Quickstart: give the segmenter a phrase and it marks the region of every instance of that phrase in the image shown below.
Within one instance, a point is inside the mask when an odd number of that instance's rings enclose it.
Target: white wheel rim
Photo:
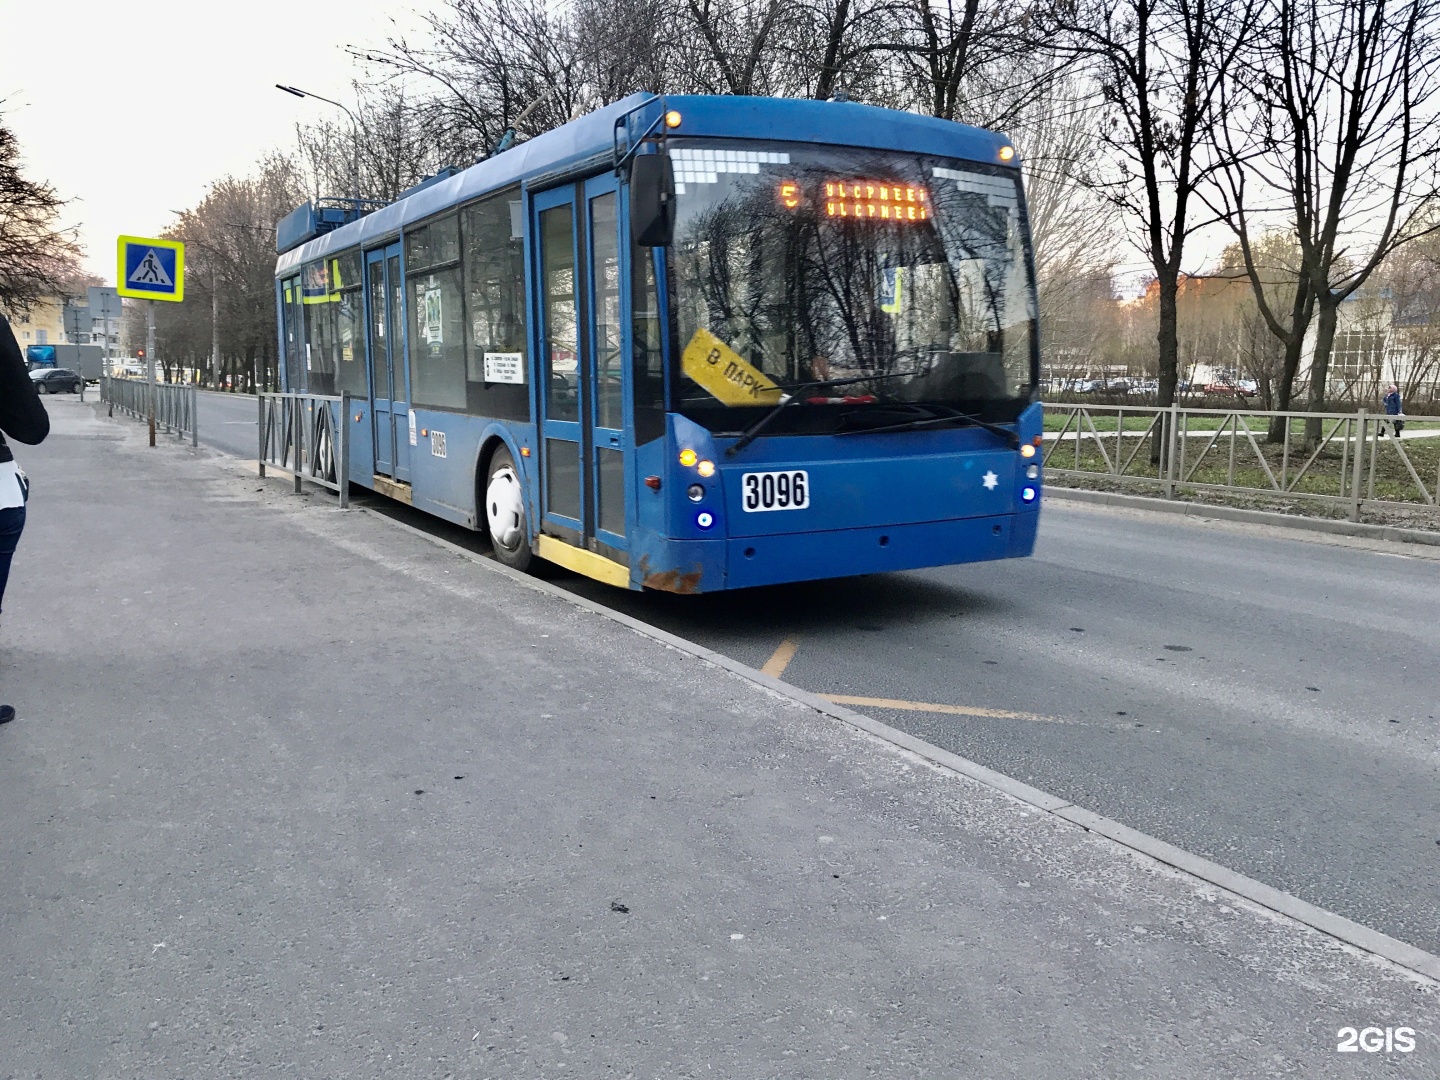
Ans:
[[[520,485],[511,465],[505,465],[492,474],[487,487],[486,498],[487,521],[492,541],[510,552],[517,548],[523,535],[524,504]]]

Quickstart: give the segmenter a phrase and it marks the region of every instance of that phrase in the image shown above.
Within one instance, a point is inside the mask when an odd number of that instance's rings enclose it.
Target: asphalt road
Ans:
[[[257,452],[257,405],[254,397],[246,394],[226,394],[202,391],[198,396],[198,424],[201,441],[212,447],[237,456],[254,458]]]
[[[1048,505],[1035,558],[687,598],[624,593],[556,569],[549,576],[575,591],[757,667],[785,660],[783,679],[818,693],[889,702],[856,707],[934,743],[1431,952],[1440,953],[1440,705],[1440,562],[1289,537],[1276,530],[1216,528],[1149,515]],[[250,399],[202,395],[201,441],[247,456],[255,425],[243,426]],[[473,547],[474,536],[378,498],[388,512]],[[927,703],[969,711],[950,713],[913,708]]]
[[[28,521],[5,600],[0,689],[20,714],[0,732],[0,1078],[388,1078],[704,1077],[805,1080],[1369,1077],[1434,1080],[1440,1056],[1434,993],[1395,970],[909,753],[366,513],[337,514],[331,495],[258,482],[248,466],[169,440],[150,450],[140,425],[58,397],[47,442],[16,450],[33,479]],[[1346,1026],[1412,1028],[1412,1045],[1337,1054]]]

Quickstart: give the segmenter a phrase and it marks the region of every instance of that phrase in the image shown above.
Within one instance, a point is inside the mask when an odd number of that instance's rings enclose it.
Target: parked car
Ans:
[[[79,393],[82,385],[81,376],[73,370],[62,368],[43,368],[30,371],[30,376],[40,393],[53,394],[63,392]]]

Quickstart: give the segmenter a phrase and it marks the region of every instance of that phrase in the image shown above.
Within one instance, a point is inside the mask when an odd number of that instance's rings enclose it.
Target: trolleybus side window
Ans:
[[[466,407],[464,328],[458,216],[452,213],[407,232],[405,278],[410,290],[410,322],[411,398],[414,405],[461,409]]]
[[[634,445],[640,446],[662,436],[665,431],[665,394],[664,361],[661,342],[661,317],[653,250],[632,244],[631,258],[632,390],[634,401]]]
[[[364,321],[361,267],[361,256],[357,249],[340,254],[329,261],[333,301],[328,306],[332,309],[335,322],[336,372],[336,392],[347,391],[358,397],[368,397],[368,385],[363,341]]]
[[[467,334],[466,347],[466,379],[468,412],[483,416],[522,421],[530,420],[529,374],[527,361],[523,229],[518,190],[512,189],[476,202],[462,212],[462,231]]]
[[[302,310],[300,302],[301,278],[297,276],[282,280],[282,319],[283,355],[281,359],[285,375],[284,388],[290,392],[295,392],[303,388],[303,372],[304,330]]]
[[[338,288],[338,260],[329,258],[304,265],[301,280],[301,290],[305,329],[305,391],[317,394],[332,394],[336,392],[335,383],[339,353],[337,308],[340,300]]]

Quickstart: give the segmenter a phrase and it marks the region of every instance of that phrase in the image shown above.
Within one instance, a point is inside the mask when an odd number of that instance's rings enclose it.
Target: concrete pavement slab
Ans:
[[[20,455],[35,482],[30,518],[6,601],[3,690],[21,717],[0,731],[0,964],[9,976],[0,1004],[0,1077],[342,1076],[1111,1077],[1440,1075],[1435,986],[681,652],[313,494],[298,497],[200,449],[144,446],[139,427],[58,401],[51,440]],[[1414,1051],[1335,1052],[1345,1026],[1416,1029]]]

